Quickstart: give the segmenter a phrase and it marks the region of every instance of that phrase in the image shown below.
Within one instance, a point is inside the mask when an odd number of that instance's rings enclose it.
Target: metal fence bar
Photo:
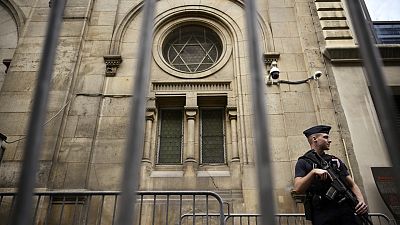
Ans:
[[[273,183],[271,167],[270,151],[268,129],[266,115],[264,89],[264,81],[263,77],[262,66],[259,42],[257,31],[257,13],[254,0],[245,0],[246,17],[246,21],[248,33],[249,61],[249,65],[251,73],[253,106],[254,110],[254,123],[256,155],[256,161],[259,190],[259,201],[262,217],[261,223],[270,225],[275,224],[273,217],[275,209],[274,208]]]
[[[39,206],[39,204],[41,200],[41,196],[38,196],[36,206],[34,212],[32,223],[32,225],[36,224],[35,223],[36,218]]]
[[[360,47],[359,48],[365,69],[367,73],[366,74],[372,90],[371,94],[380,123],[383,135],[386,143],[387,151],[390,157],[394,171],[400,171],[400,142],[398,142],[398,132],[395,124],[395,114],[396,110],[392,94],[384,79],[383,64],[379,52],[371,38],[371,30],[365,20],[359,0],[347,0],[346,2],[348,6],[349,13],[358,42]],[[395,173],[396,178],[395,181],[397,188],[397,192],[400,193],[400,173]]]
[[[136,192],[138,187],[139,175],[139,168],[144,137],[144,122],[146,106],[146,95],[147,95],[150,70],[151,49],[152,43],[153,21],[155,5],[155,0],[145,0],[144,3],[142,30],[140,36],[140,42],[138,54],[138,60],[136,68],[135,81],[133,91],[134,91],[130,111],[130,122],[128,129],[127,142],[125,152],[125,159],[121,191],[122,189],[122,194],[119,206],[119,212],[117,218],[117,225],[131,225],[134,219],[133,213]]]
[[[65,200],[66,200],[65,196],[63,196],[62,206],[61,207],[61,211],[59,216],[59,220],[57,221],[59,221],[58,225],[61,225],[62,220],[63,216],[64,208],[65,204]]]
[[[78,197],[75,197],[74,209],[73,216],[73,220],[72,218],[73,223],[71,224],[76,224],[76,212],[78,205],[78,201],[79,201]]]
[[[141,217],[143,209],[143,195],[141,195],[140,198],[140,204],[139,219],[138,217],[139,221],[139,225],[141,225],[141,223],[142,217]]]
[[[28,128],[27,140],[24,149],[24,160],[19,181],[18,190],[19,190],[16,202],[16,209],[12,218],[12,225],[28,225],[32,214],[32,196],[35,183],[41,144],[43,137],[43,125],[45,122],[50,84],[51,77],[56,54],[56,50],[58,41],[59,33],[61,29],[62,19],[66,0],[56,0],[52,6],[47,26],[47,31],[41,58],[40,63],[40,67],[37,80],[33,106]]]

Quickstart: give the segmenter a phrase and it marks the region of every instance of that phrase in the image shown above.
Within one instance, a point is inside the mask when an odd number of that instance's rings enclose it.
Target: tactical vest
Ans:
[[[325,196],[328,190],[331,186],[331,180],[327,179],[328,180],[322,181],[314,180],[311,185],[308,189],[306,193],[306,197],[304,203],[306,219],[311,221],[313,211],[321,205],[325,201],[329,201]],[[323,163],[316,155],[315,150],[310,150],[298,159],[304,160],[312,166],[312,169],[316,168],[323,169]],[[325,153],[322,157],[330,167],[334,169],[335,173],[339,178],[339,179],[343,181],[346,179],[341,174],[337,165],[332,165],[332,159],[337,159],[336,157]]]

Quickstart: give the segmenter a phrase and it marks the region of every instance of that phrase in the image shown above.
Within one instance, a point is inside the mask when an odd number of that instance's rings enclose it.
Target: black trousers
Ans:
[[[315,225],[360,225],[364,224],[362,223],[360,218],[354,214],[352,209],[345,205],[335,205],[333,206],[326,207],[322,206],[318,209],[314,209],[312,215],[312,224]]]

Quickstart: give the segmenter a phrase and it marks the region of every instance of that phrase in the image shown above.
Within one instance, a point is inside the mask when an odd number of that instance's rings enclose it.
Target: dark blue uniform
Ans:
[[[306,192],[307,192],[307,197],[311,197],[311,218],[313,225],[356,225],[361,224],[359,218],[353,213],[354,209],[351,209],[349,205],[344,202],[340,204],[325,197],[325,195],[330,186],[331,180],[328,179],[324,181],[316,179],[315,178],[311,185]],[[345,177],[349,175],[347,167],[341,160],[334,156],[325,154],[321,157],[329,163],[332,168],[335,168],[340,179],[344,181]],[[295,168],[295,177],[304,177],[314,168],[319,168],[317,164],[311,162],[303,157],[300,157]]]

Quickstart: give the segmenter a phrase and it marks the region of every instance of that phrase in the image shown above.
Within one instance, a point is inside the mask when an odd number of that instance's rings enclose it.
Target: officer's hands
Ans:
[[[367,213],[368,209],[368,208],[367,204],[363,201],[358,201],[360,202],[356,205],[355,210],[356,214],[358,215],[362,215],[366,213]]]
[[[325,170],[321,169],[314,168],[316,169],[313,169],[313,172],[317,178],[318,177],[321,180],[326,180],[329,179],[327,178],[332,179],[330,176],[330,174]]]

